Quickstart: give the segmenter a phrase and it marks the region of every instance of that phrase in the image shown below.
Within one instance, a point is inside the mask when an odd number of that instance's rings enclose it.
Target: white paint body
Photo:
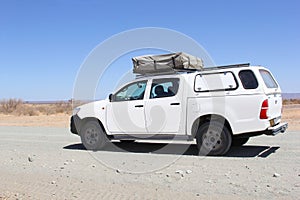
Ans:
[[[233,135],[251,132],[264,131],[270,127],[270,120],[273,119],[280,123],[282,104],[281,90],[278,84],[278,88],[268,88],[265,83],[260,73],[260,69],[269,72],[266,68],[256,66],[244,67],[213,70],[209,71],[152,76],[142,77],[130,82],[147,81],[144,98],[140,100],[132,100],[117,102],[110,102],[108,99],[94,102],[80,106],[80,111],[76,114],[82,119],[89,117],[98,118],[103,125],[107,135],[122,134],[169,134],[184,135],[188,136],[192,135],[192,126],[199,117],[207,115],[216,115],[221,116],[228,121]],[[154,79],[167,79],[169,78],[178,78],[180,81],[178,90],[175,96],[160,98],[150,98],[151,86]],[[245,89],[238,73],[243,70],[251,70],[254,74],[258,83],[258,87],[254,89]],[[260,119],[260,114],[262,102],[268,98],[269,107],[267,119]],[[202,76],[207,75],[210,77],[203,81],[195,80]],[[213,91],[208,92],[195,90],[200,89],[204,90],[211,87]],[[222,86],[222,91],[214,90]],[[209,74],[220,74],[220,77]]]

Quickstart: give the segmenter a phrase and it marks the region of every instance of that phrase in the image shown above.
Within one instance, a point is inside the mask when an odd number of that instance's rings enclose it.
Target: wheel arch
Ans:
[[[100,126],[107,136],[106,130],[103,124],[98,118],[94,117],[85,117],[87,118],[83,118],[80,123],[79,129],[79,133],[80,135],[80,131],[84,124],[91,121],[95,121],[95,122],[99,123]]]
[[[220,115],[214,114],[207,114],[199,117],[194,121],[191,129],[192,137],[195,138],[198,130],[200,126],[209,121],[215,120],[223,123],[224,121],[224,127],[225,125],[228,129],[231,135],[233,135],[231,126],[228,120],[224,117]]]

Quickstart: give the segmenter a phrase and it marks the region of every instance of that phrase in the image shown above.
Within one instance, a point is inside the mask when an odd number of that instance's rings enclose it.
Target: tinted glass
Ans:
[[[179,79],[175,78],[167,78],[165,79],[154,79],[152,83],[151,90],[150,98],[158,98],[175,96],[177,94],[179,85]]]
[[[243,70],[239,72],[239,76],[243,86],[246,89],[256,89],[258,86],[258,82],[253,72],[254,71],[248,70]]]

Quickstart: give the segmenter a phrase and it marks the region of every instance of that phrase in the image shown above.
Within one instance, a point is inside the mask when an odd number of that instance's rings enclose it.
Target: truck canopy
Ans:
[[[203,63],[202,59],[199,58],[182,52],[179,52],[175,53],[166,54],[158,55],[149,55],[136,57],[132,58],[133,64],[133,72],[139,74],[158,73],[163,72],[167,72],[177,70],[203,70]]]

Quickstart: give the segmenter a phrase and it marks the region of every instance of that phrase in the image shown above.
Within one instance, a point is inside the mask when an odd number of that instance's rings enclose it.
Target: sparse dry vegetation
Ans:
[[[18,99],[10,99],[6,100],[6,99],[0,101],[0,113],[3,114],[21,116],[33,116],[44,115],[48,115],[61,114],[59,113],[66,114],[71,114],[72,112],[72,104],[68,102],[60,102],[52,104],[32,104],[24,103],[22,100]]]
[[[0,103],[1,107],[0,108],[0,112],[4,114],[9,114],[17,110],[23,103],[23,101],[19,99],[7,99],[9,100],[3,99],[5,100],[1,100]]]
[[[283,102],[284,105],[298,104],[300,104],[300,99],[284,99]]]

